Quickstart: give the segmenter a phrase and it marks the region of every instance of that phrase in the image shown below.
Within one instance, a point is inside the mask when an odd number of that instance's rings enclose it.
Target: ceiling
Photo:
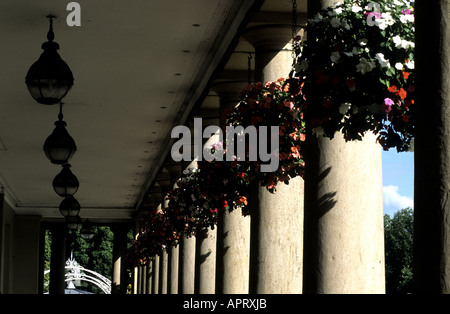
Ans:
[[[42,51],[41,44],[46,41],[49,14],[56,16],[54,23],[55,40],[60,46],[59,54],[72,70],[75,80],[73,88],[64,99],[63,112],[69,133],[75,139],[78,149],[71,162],[73,172],[81,183],[75,196],[82,206],[80,216],[105,222],[130,219],[138,208],[161,167],[169,148],[170,131],[174,126],[185,123],[194,107],[213,108],[218,107],[218,97],[208,89],[213,75],[222,68],[246,70],[248,56],[242,56],[242,51],[253,51],[248,43],[241,41],[236,44],[237,33],[253,4],[262,11],[289,12],[292,5],[290,0],[268,0],[260,7],[262,1],[248,0],[115,0],[77,1],[81,8],[81,26],[67,26],[67,3],[60,0],[1,0],[0,5],[0,37],[3,41],[0,50],[0,183],[11,206],[20,215],[40,215],[45,219],[61,219],[58,206],[62,199],[53,191],[52,181],[62,168],[47,161],[42,147],[45,140],[52,131],[60,108],[38,104],[28,93],[25,83],[25,76],[29,67],[37,60]],[[298,10],[306,12],[306,1],[302,1]],[[231,54],[229,47],[235,47],[237,53]]]

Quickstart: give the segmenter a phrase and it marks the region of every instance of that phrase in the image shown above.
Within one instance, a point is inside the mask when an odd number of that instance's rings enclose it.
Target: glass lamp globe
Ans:
[[[48,42],[43,43],[42,46],[43,52],[37,61],[31,65],[27,73],[25,80],[28,90],[33,98],[39,103],[47,105],[59,104],[61,100],[67,94],[73,85],[74,79],[71,71],[68,65],[61,58],[57,51],[59,47],[58,43],[53,42],[54,36],[52,25],[52,17],[50,17],[50,29],[47,35]]]
[[[68,196],[60,203],[59,208],[61,214],[65,217],[75,217],[79,214],[80,210],[80,205],[78,201],[72,196]]]
[[[73,196],[77,191],[79,187],[79,182],[77,178],[70,169],[71,165],[69,164],[63,164],[63,168],[59,174],[55,176],[52,184],[55,191],[59,196],[64,197]]]
[[[70,135],[65,127],[67,124],[61,119],[55,122],[55,128],[52,133],[46,140],[43,147],[45,154],[50,161],[54,164],[66,164],[73,156],[77,149],[74,139]]]

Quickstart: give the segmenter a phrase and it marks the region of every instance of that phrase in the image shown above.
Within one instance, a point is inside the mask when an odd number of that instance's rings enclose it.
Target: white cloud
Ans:
[[[405,196],[400,195],[398,191],[400,187],[392,185],[383,186],[383,198],[384,212],[388,214],[392,214],[401,209],[409,207],[413,208],[414,202],[412,198]]]

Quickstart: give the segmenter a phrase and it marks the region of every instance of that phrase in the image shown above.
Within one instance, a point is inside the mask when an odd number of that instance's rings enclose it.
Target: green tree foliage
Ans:
[[[95,232],[95,237],[90,241],[86,241],[81,238],[79,229],[75,231],[69,229],[66,233],[66,250],[65,255],[67,260],[72,252],[75,259],[80,265],[87,269],[92,270],[110,279],[112,276],[112,268],[113,234],[109,227],[93,227]],[[51,245],[52,236],[50,231],[46,231],[45,238],[45,247],[44,270],[50,269]],[[90,283],[82,281],[81,286],[76,288],[96,293],[103,293],[101,289]],[[44,293],[48,291],[48,286],[49,274],[47,274],[44,279]]]
[[[112,268],[113,234],[109,227],[94,227],[95,237],[90,241],[86,241],[81,238],[79,230],[70,230],[66,235],[66,258],[70,257],[72,251],[76,261],[85,268],[96,272],[106,277],[111,280]],[[77,288],[97,293],[102,293],[101,289],[93,285],[86,282],[82,282],[81,288],[77,286]]]
[[[413,240],[413,210],[410,208],[406,208],[395,213],[392,218],[387,214],[384,215],[385,238],[385,253],[386,275],[386,292],[392,294],[402,294],[411,292],[412,288],[412,262]]]

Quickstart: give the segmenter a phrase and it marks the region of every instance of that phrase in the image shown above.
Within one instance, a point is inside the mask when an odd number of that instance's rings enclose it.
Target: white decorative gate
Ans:
[[[94,271],[85,268],[78,264],[78,262],[74,259],[72,251],[70,258],[66,261],[66,265],[65,267],[66,271],[65,276],[65,282],[68,282],[68,288],[73,288],[76,286],[80,285],[80,281],[84,281],[92,283],[97,286],[106,294],[111,294],[111,281],[104,276]],[[51,271],[48,270],[43,273],[46,274]]]

